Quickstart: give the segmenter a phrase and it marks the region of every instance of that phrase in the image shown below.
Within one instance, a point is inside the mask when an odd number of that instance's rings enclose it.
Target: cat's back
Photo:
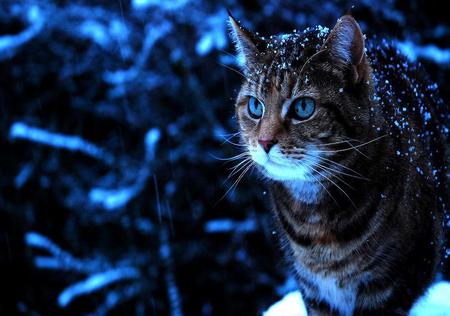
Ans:
[[[444,145],[448,140],[449,130],[448,126],[449,116],[449,109],[440,96],[437,84],[431,81],[420,63],[410,62],[391,41],[383,40],[370,40],[367,44],[367,52],[373,72],[373,78],[375,90],[372,97],[380,105],[387,123],[388,132],[393,133],[397,131],[404,135],[412,131],[424,141],[428,141],[429,136],[435,136]],[[416,123],[412,127],[409,122]]]
[[[419,215],[416,219],[418,228],[423,217],[433,217],[436,226],[435,233],[442,234],[442,228],[450,219],[448,212],[449,193],[448,178],[449,153],[448,149],[449,137],[449,108],[440,96],[437,84],[432,82],[420,64],[408,61],[392,43],[385,40],[377,41],[369,41],[367,53],[373,69],[373,78],[375,90],[372,96],[378,107],[370,110],[375,111],[382,111],[383,122],[379,121],[373,123],[373,128],[382,129],[391,141],[390,148],[394,163],[393,172],[399,173],[405,189],[405,208],[413,208],[419,211]],[[442,239],[442,236],[435,236],[436,240]]]

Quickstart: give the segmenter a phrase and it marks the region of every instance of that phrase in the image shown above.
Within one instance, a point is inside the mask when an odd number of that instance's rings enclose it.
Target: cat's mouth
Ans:
[[[291,158],[282,153],[278,145],[276,145],[267,153],[261,148],[257,147],[250,151],[253,159],[260,167],[261,172],[267,177],[277,181],[296,181],[296,180],[308,182],[316,182],[317,178],[313,176],[314,167],[313,169],[314,161],[311,159],[306,160],[298,158]]]

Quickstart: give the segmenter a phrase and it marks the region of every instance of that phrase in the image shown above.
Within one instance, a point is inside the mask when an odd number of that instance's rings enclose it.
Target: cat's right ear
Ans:
[[[230,11],[228,11],[229,18],[230,34],[235,46],[237,53],[238,62],[244,73],[251,69],[258,63],[258,59],[261,52],[265,44],[264,40],[259,37],[242,26],[232,15]]]
[[[364,37],[358,24],[354,18],[348,14],[339,19],[337,23],[329,35],[322,48],[322,50],[327,50],[336,60],[344,63],[344,64],[352,66],[353,74],[353,81],[355,82],[366,81],[370,68],[365,55],[365,42]]]

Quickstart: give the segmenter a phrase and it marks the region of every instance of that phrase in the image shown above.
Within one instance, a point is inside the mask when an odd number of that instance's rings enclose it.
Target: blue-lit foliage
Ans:
[[[294,289],[295,283],[282,262],[265,188],[251,176],[233,190],[228,191],[236,177],[228,179],[230,165],[220,160],[235,155],[238,150],[233,144],[237,137],[232,100],[242,78],[230,68],[239,66],[227,34],[227,8],[247,26],[263,35],[289,32],[318,24],[332,26],[338,17],[350,9],[355,1],[258,1],[250,3],[231,0],[221,2],[184,0],[164,1],[151,0],[105,1],[8,0],[0,2],[0,124],[2,137],[0,195],[0,262],[6,265],[1,280],[6,290],[0,301],[0,315],[254,315],[266,309],[278,298]],[[445,100],[450,99],[448,80],[450,73],[450,36],[447,13],[418,3],[408,5],[395,1],[362,1],[352,9],[369,39],[392,38],[397,48],[412,60],[424,63]]]

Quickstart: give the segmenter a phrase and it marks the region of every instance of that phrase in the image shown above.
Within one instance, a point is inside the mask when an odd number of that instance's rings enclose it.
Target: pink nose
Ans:
[[[277,142],[277,141],[273,139],[259,139],[258,142],[263,148],[267,154],[270,150]]]

